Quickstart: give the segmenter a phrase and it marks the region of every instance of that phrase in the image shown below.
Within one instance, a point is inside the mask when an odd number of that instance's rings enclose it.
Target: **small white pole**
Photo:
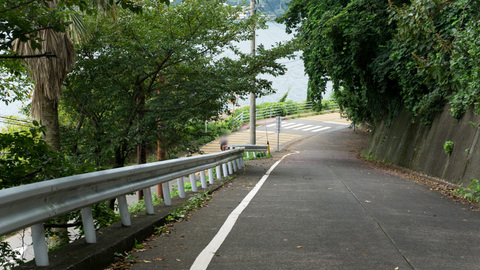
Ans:
[[[211,169],[208,169],[208,174],[209,182],[210,184],[214,184],[214,179],[213,168],[209,168]]]
[[[202,188],[207,188],[207,185],[205,171],[203,170],[201,171],[200,172],[200,176]]]
[[[85,239],[87,243],[96,243],[96,234],[95,230],[93,217],[92,210],[90,206],[81,209],[82,221],[84,231],[85,235]]]
[[[118,205],[120,213],[122,225],[126,227],[131,226],[131,221],[130,216],[128,210],[128,205],[125,194],[124,195],[117,198],[118,202]]]
[[[33,245],[36,265],[40,267],[48,266],[49,264],[48,251],[46,242],[45,237],[44,229],[44,225],[43,223],[39,223],[32,226],[31,228]]]
[[[222,179],[221,166],[219,165],[217,166],[216,167],[216,173],[217,179]]]
[[[253,157],[256,158],[256,152],[254,151],[255,152],[251,152],[253,153]]]
[[[230,161],[229,160],[227,164],[228,168],[228,174],[231,175],[233,174],[232,162]]]
[[[237,169],[236,160],[233,160],[231,161],[233,166],[233,171],[236,172],[237,172]]]
[[[236,164],[237,164],[237,168],[240,170],[242,168],[239,157],[238,159],[235,160]]]
[[[150,187],[143,190],[144,197],[144,201],[146,209],[147,214],[153,215],[154,213],[154,208],[153,204],[152,195]]]
[[[179,196],[180,198],[184,198],[186,197],[184,184],[183,177],[181,177],[177,179],[178,188],[179,192]]]
[[[193,192],[197,192],[198,188],[197,190],[196,179],[196,175],[192,173],[192,174],[189,175],[190,181],[191,183],[191,187]]]
[[[248,158],[250,158],[250,156],[249,152],[246,152],[247,159]]]
[[[227,164],[225,162],[223,165],[222,163],[223,172],[223,176],[226,177],[228,176]]]
[[[171,205],[171,201],[170,192],[169,184],[167,181],[166,183],[162,183],[162,188],[164,200],[165,205]]]

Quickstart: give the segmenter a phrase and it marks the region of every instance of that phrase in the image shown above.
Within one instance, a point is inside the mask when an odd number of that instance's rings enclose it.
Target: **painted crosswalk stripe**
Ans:
[[[319,129],[313,130],[310,132],[317,132],[329,129],[332,127],[324,127]]]
[[[267,125],[267,127],[272,127],[276,125],[276,123],[272,124]]]
[[[293,125],[296,123],[292,123],[290,122],[288,123],[283,123],[282,122],[281,127],[291,126],[289,125]]]
[[[283,127],[281,128],[289,129],[295,127],[303,126],[305,124],[293,124],[295,125],[291,125],[287,127]]]
[[[293,130],[301,130],[299,129],[305,130],[303,129],[313,126],[311,125],[306,125],[306,126],[294,128]]]
[[[322,126],[315,126],[301,130],[303,131],[307,131],[315,129],[322,128]]]
[[[322,122],[328,123],[340,125],[351,125],[348,123],[335,122],[329,121],[324,121]]]

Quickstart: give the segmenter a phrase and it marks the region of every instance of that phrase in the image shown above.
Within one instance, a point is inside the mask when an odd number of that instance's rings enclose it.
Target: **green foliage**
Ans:
[[[381,67],[389,62],[387,42],[393,37],[395,28],[388,25],[389,17],[387,1],[364,0],[344,1],[336,1],[324,0],[322,1],[294,1],[283,19],[289,29],[298,28],[297,36],[304,42],[305,71],[309,75],[308,100],[314,102],[316,107],[321,108],[322,95],[325,90],[327,81],[333,81],[333,87],[337,101],[341,107],[353,121],[358,122],[367,121],[383,115],[390,110],[395,110],[399,89],[389,77],[388,71]]]
[[[257,12],[271,16],[275,17],[279,17],[283,15],[283,14],[288,8],[288,3],[292,0],[279,0],[275,1],[267,0],[258,0],[257,3]],[[227,4],[249,6],[250,4],[250,0],[247,1],[243,0],[227,0],[226,2]]]
[[[22,130],[9,133],[0,133],[0,189],[61,177],[76,174],[81,168],[75,168],[69,158],[59,153],[52,150],[41,138],[41,133],[44,132],[44,128],[39,126],[38,122],[34,121],[33,126],[27,130]]]
[[[257,119],[261,119],[268,118],[276,116],[281,116],[292,115],[312,111],[312,108],[305,102],[301,102],[288,101],[284,102],[267,102],[256,105],[257,115]],[[329,109],[338,107],[335,101],[329,100],[323,100],[322,103],[325,109]],[[238,115],[242,113],[246,113],[249,114],[250,106],[245,106],[240,108],[235,109],[235,115],[239,116]]]
[[[204,201],[209,200],[212,196],[207,193],[198,193],[189,198],[185,204],[181,206],[170,212],[169,216],[165,219],[168,221],[181,221],[187,219],[189,213],[199,208],[201,208]]]
[[[189,152],[196,150],[192,136],[204,122],[214,120],[227,109],[227,102],[235,94],[244,95],[252,91],[259,96],[272,92],[271,83],[256,76],[261,73],[279,75],[285,72],[285,68],[274,61],[278,58],[288,56],[296,47],[289,44],[267,50],[261,46],[256,56],[241,53],[229,44],[233,42],[249,39],[254,21],[259,17],[253,17],[247,20],[236,20],[239,8],[222,5],[222,1],[186,0],[166,7],[159,6],[153,1],[144,1],[146,9],[140,15],[124,10],[114,23],[106,19],[98,23],[98,31],[90,42],[79,48],[76,68],[68,78],[62,105],[71,122],[68,128],[68,138],[74,138],[68,150],[82,159],[100,166],[123,166],[128,156],[140,143],[153,144],[159,140],[170,157],[187,148]],[[238,55],[238,59],[222,58],[218,56],[228,48],[233,49]],[[259,20],[260,27],[265,24]]]
[[[24,259],[21,259],[20,256],[21,254],[17,251],[12,250],[10,246],[7,242],[0,241],[0,266],[4,269],[10,269],[16,266],[16,265],[24,263]]]
[[[469,185],[469,189],[465,189],[465,188],[461,189],[457,189],[456,188],[455,193],[461,196],[470,201],[478,203],[480,202],[480,183],[478,179],[471,179],[470,182],[471,182]]]
[[[443,149],[444,147],[444,151],[447,155],[451,155],[452,151],[453,151],[454,143],[451,141],[446,141],[444,144]]]
[[[371,161],[376,160],[377,160],[377,156],[374,154],[365,154],[363,152],[361,156],[367,160]]]
[[[142,199],[140,200],[135,202],[130,206],[129,207],[129,213],[132,215],[146,210],[145,206],[145,202],[144,199]],[[158,194],[154,193],[152,195],[152,202],[154,206],[159,204],[163,202],[163,199],[159,198]]]
[[[290,91],[290,89],[280,98],[281,99],[277,102],[282,103],[286,102],[286,100]]]
[[[251,156],[249,157],[248,158],[245,152],[244,156],[244,160],[250,160],[267,159],[272,157],[272,155],[270,154],[265,153],[267,152],[257,152],[255,157],[254,158],[252,153],[248,154]]]
[[[437,112],[443,109],[445,104],[450,103],[452,115],[458,118],[467,110],[472,108],[479,111],[479,78],[478,73],[480,49],[479,29],[480,7],[478,1],[458,0],[451,1],[423,0],[404,1],[400,0],[383,1],[367,0],[352,0],[336,1],[330,0],[310,1],[298,0],[292,2],[289,10],[281,20],[287,24],[288,29],[296,29],[298,37],[304,45],[305,70],[309,77],[308,98],[317,104],[321,99],[327,81],[331,80],[334,85],[335,97],[343,111],[356,123],[387,119],[393,119],[401,108],[422,119],[423,124],[429,124]]]

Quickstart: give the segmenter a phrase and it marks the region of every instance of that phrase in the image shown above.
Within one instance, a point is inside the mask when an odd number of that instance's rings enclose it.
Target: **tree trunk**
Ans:
[[[146,145],[145,141],[141,140],[143,141],[138,145],[137,146],[137,164],[146,164],[147,162]],[[143,190],[139,190],[138,193],[138,200],[139,200],[143,199],[144,195]]]
[[[46,127],[46,132],[44,136],[44,139],[49,146],[56,151],[60,151],[60,133],[58,115],[58,102],[47,97],[43,96],[40,100],[41,100],[41,105],[40,107],[41,111],[40,120],[42,125]]]
[[[157,142],[157,161],[160,161],[165,159],[166,152],[163,146],[163,142],[159,139]],[[157,185],[157,197],[163,199],[163,189],[162,184],[158,184],[160,185]]]

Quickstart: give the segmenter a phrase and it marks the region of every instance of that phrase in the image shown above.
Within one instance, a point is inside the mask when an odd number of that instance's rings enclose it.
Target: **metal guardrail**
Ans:
[[[229,144],[228,147],[232,147],[229,149],[243,148],[245,152],[264,152],[268,151],[268,146],[266,145],[245,145],[233,144]]]
[[[272,118],[278,116],[283,116],[295,114],[302,113],[312,112],[313,102],[300,102],[302,103],[282,104],[274,105],[270,107],[257,109],[256,112],[256,120],[260,120],[268,118]],[[250,119],[250,115],[249,111],[244,111],[234,117],[234,125],[237,127],[249,121]],[[339,107],[337,103],[331,100],[324,100],[329,104],[327,109],[338,109]]]
[[[255,159],[257,156],[257,152],[260,152],[260,155],[266,155],[267,152],[270,153],[267,145],[245,145],[233,144],[229,144],[227,149],[232,149],[243,148],[246,154],[246,158],[250,158],[250,153],[252,154]]]
[[[131,227],[131,222],[126,199],[127,194],[143,189],[147,214],[153,214],[154,210],[150,187],[161,183],[163,187],[164,204],[170,205],[171,201],[168,181],[178,179],[179,197],[185,197],[185,191],[183,183],[184,177],[189,174],[193,192],[197,190],[195,173],[200,172],[202,187],[207,188],[205,170],[208,170],[209,182],[213,184],[214,177],[213,168],[216,168],[216,176],[220,179],[229,175],[244,167],[243,159],[244,149],[240,148],[223,152],[126,167],[84,174],[61,178],[0,190],[0,236],[31,226],[34,252],[37,266],[48,266],[49,262],[43,222],[81,208],[86,243],[96,243],[96,237],[91,205],[117,197],[122,225]]]

